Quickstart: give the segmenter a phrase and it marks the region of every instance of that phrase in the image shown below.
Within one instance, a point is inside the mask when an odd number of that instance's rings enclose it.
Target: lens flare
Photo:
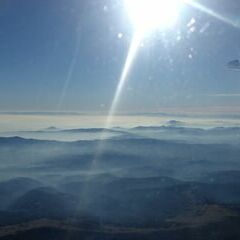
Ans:
[[[218,13],[218,12],[203,5],[196,1],[191,0],[189,0],[185,2],[195,8],[207,14],[212,17],[216,18],[216,19],[221,21],[227,24],[232,26],[233,27],[240,28],[240,24],[239,21],[234,20],[229,17],[227,17],[222,14]]]
[[[120,98],[121,97],[121,93],[127,80],[128,75],[138,51],[141,42],[144,36],[150,31],[155,30],[159,27],[166,27],[174,23],[179,15],[183,0],[125,0],[124,3],[129,16],[133,23],[135,27],[135,32],[132,39],[126,60],[119,81],[109,112],[105,128],[110,127],[115,112]]]

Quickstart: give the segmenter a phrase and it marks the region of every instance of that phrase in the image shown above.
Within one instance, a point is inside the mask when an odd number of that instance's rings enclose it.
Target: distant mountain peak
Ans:
[[[46,130],[51,131],[58,130],[58,128],[54,126],[51,126],[45,129]]]
[[[172,119],[174,120],[172,120],[167,121],[166,125],[167,123],[167,126],[180,126],[184,125],[184,122],[176,120]]]

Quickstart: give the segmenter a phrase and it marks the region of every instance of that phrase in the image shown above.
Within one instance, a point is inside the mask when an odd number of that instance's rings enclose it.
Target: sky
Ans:
[[[126,11],[122,0],[51,0],[47,1],[31,0],[0,0],[0,111],[108,111],[111,105],[128,52],[129,46],[134,33],[134,29]],[[240,92],[240,72],[231,71],[226,68],[227,61],[240,58],[240,27],[229,22],[240,22],[239,18],[240,4],[238,0],[206,0],[199,3],[223,17],[227,22],[218,19],[190,6],[185,6],[182,10],[178,20],[174,27],[149,34],[143,39],[129,75],[125,84],[117,107],[117,111],[136,112],[156,112],[166,108],[181,109],[209,109],[213,108],[228,109],[239,112]]]

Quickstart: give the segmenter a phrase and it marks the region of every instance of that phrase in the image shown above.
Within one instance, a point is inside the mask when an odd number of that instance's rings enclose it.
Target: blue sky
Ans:
[[[121,0],[91,0],[87,1],[73,0],[51,0],[47,1],[27,0],[22,1],[12,0],[1,0],[0,8],[0,111],[107,111],[111,104],[125,60],[133,33],[133,29],[129,20]],[[175,27],[164,32],[156,32],[144,39],[121,97],[118,109],[125,111],[142,111],[146,112],[157,111],[162,108],[180,108],[189,107],[194,108],[210,106],[238,107],[240,99],[240,73],[225,69],[226,62],[240,57],[240,29],[220,21],[208,15],[190,7],[185,7]],[[201,3],[230,19],[237,20],[240,4],[236,1],[205,1]],[[193,32],[188,25],[192,18],[195,22]],[[122,37],[117,37],[120,32]]]

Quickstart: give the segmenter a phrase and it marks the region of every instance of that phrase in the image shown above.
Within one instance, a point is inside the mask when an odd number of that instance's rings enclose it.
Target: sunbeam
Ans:
[[[128,75],[133,64],[133,63],[138,51],[140,43],[141,43],[142,37],[143,34],[139,32],[140,33],[135,33],[132,39],[127,56],[122,72],[122,73],[119,80],[115,94],[110,108],[107,119],[105,128],[106,128],[110,127],[112,120],[113,117],[121,95],[123,89],[128,77]]]
[[[63,103],[64,99],[66,95],[67,90],[71,81],[74,71],[78,56],[79,52],[80,44],[80,35],[78,34],[76,41],[74,50],[72,59],[69,66],[67,73],[67,76],[63,86],[62,90],[57,107],[57,111],[61,110],[61,107]]]
[[[128,51],[124,66],[123,67],[122,73],[118,82],[117,88],[115,92],[114,97],[107,116],[105,123],[102,134],[101,132],[100,140],[97,145],[96,148],[94,156],[92,160],[91,166],[90,169],[95,169],[98,160],[101,156],[104,151],[105,143],[105,130],[111,128],[112,121],[123,89],[128,77],[128,75],[130,71],[139,48],[143,35],[141,34],[144,34],[139,32],[134,34]]]
[[[213,17],[225,23],[237,28],[240,28],[240,24],[239,21],[235,21],[209,8],[195,1],[191,0],[187,1],[187,3],[193,7]]]

